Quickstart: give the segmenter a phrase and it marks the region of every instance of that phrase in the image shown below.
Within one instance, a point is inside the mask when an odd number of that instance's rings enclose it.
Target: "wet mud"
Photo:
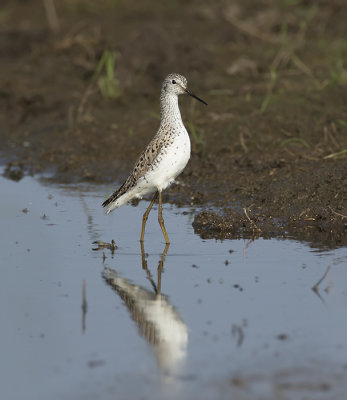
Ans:
[[[200,236],[217,238],[290,236],[323,246],[334,247],[347,245],[347,47],[346,8],[342,0],[322,2],[262,0],[255,7],[254,2],[188,2],[176,1],[168,3],[102,0],[96,8],[91,1],[62,1],[56,4],[59,29],[52,33],[42,3],[28,0],[23,2],[6,1],[1,14],[0,54],[1,58],[0,108],[0,151],[6,177],[19,181],[25,174],[49,173],[52,180],[59,182],[120,182],[125,178],[139,154],[155,133],[159,122],[159,97],[161,80],[168,72],[178,72],[188,77],[190,89],[209,103],[208,108],[188,98],[180,98],[182,115],[192,140],[192,158],[177,183],[165,193],[164,200],[202,210],[194,218],[194,229]],[[115,53],[113,95],[107,97],[102,91],[98,66],[106,50]]]

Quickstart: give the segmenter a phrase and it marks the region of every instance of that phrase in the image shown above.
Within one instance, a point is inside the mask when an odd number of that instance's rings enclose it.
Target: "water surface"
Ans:
[[[167,230],[172,244],[166,249],[157,219],[157,208],[150,213],[143,250],[139,242],[142,215],[148,203],[142,200],[137,207],[125,206],[106,217],[100,205],[111,189],[104,186],[50,186],[28,177],[17,183],[0,178],[1,250],[0,308],[1,326],[1,397],[11,400],[24,399],[222,399],[232,397],[238,399],[311,399],[344,398],[347,388],[346,308],[347,304],[347,250],[342,248],[331,251],[311,248],[306,244],[291,240],[203,240],[194,234],[191,224],[193,210],[164,205],[164,214]],[[93,240],[107,241],[115,240],[118,247],[114,254],[108,249],[94,251]],[[330,270],[316,293],[311,288],[325,273],[329,265]]]

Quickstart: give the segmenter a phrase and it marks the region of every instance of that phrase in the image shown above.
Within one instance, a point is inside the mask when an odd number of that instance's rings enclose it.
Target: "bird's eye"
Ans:
[[[172,80],[172,84],[176,84],[176,81],[174,80]]]

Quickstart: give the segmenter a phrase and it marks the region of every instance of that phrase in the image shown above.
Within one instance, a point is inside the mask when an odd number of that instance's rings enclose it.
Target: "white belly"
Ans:
[[[121,196],[113,203],[108,208],[106,212],[108,213],[126,203],[134,198],[141,198],[146,195],[154,192],[158,190],[163,190],[167,188],[183,170],[189,161],[191,148],[190,139],[188,134],[184,127],[184,131],[175,137],[174,141],[167,147],[162,149],[157,158],[157,161],[153,167],[148,170],[146,174],[137,181],[136,185]]]
[[[158,161],[153,169],[149,170],[144,178],[148,183],[152,184],[159,190],[163,190],[167,188],[183,170],[189,161],[191,149],[190,139],[188,134],[185,129],[180,135],[176,136],[172,144],[162,150],[158,157]]]

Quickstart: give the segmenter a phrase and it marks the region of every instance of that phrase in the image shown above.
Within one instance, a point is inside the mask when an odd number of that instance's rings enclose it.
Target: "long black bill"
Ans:
[[[207,103],[192,93],[187,89],[185,89],[186,93],[192,97],[206,105],[208,105]]]

